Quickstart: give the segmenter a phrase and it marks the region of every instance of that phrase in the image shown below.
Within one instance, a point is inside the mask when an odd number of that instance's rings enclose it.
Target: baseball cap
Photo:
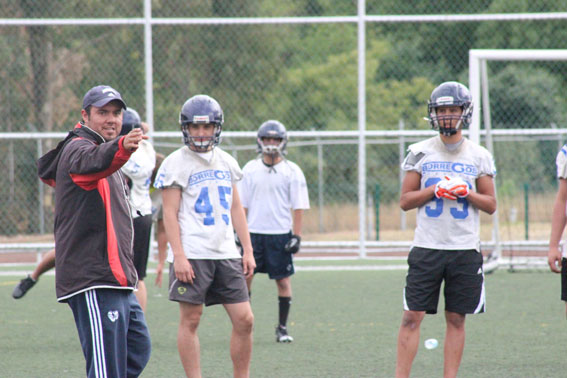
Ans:
[[[90,106],[102,107],[112,101],[120,101],[122,108],[126,109],[127,107],[125,102],[121,97],[120,93],[111,87],[106,85],[101,85],[91,88],[85,95],[83,101],[83,110]]]

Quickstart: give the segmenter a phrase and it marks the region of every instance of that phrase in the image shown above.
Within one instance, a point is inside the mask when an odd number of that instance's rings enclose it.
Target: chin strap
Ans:
[[[439,127],[439,132],[446,136],[451,136],[456,134],[460,127],[461,123],[461,121],[460,120],[454,128],[448,127],[450,128],[444,128],[440,126]]]
[[[451,136],[456,134],[457,133],[457,129],[453,128],[445,129],[447,128],[439,128],[439,132],[444,135],[447,136]]]
[[[274,167],[274,161],[276,156],[280,156],[281,157],[281,161],[284,161],[285,159],[286,158],[282,155],[284,154],[275,153],[277,154],[263,154],[263,156],[261,158],[262,163],[267,167],[269,168],[269,173],[277,173],[276,169]],[[271,159],[271,164],[266,163],[265,159],[264,161],[264,156],[269,156]]]
[[[270,155],[266,155],[269,156],[270,156],[272,160],[272,164],[267,164],[262,156],[262,162],[265,166],[269,168],[269,173],[273,173],[271,172],[277,173],[277,172],[274,167],[274,156]]]

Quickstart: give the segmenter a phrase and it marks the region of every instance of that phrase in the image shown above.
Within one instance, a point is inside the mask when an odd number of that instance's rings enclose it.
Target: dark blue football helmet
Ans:
[[[452,81],[443,83],[433,90],[428,103],[428,107],[429,121],[432,128],[447,136],[454,135],[460,127],[468,127],[472,120],[473,106],[472,97],[467,87],[460,83]],[[460,106],[462,110],[461,116],[451,116],[447,115],[437,116],[437,108],[442,107],[447,107],[449,106]],[[452,125],[454,120],[459,120],[454,127]]]
[[[190,148],[198,152],[206,152],[220,143],[220,136],[224,119],[223,113],[222,109],[217,101],[211,97],[206,95],[195,95],[187,100],[182,107],[179,118],[184,143]],[[202,141],[197,141],[190,135],[189,128],[189,124],[208,124],[210,123],[214,125],[214,132],[212,137],[206,138]]]
[[[131,108],[127,108],[123,114],[122,127],[120,135],[125,135],[129,133],[133,128],[141,128],[141,119],[137,111]]]
[[[257,136],[257,152],[266,154],[271,155],[277,155],[275,154],[285,155],[287,152],[286,148],[288,140],[287,133],[285,126],[280,122],[276,120],[268,120],[261,125],[258,131]],[[272,138],[281,139],[281,142],[277,145],[267,145],[263,143],[263,138]]]

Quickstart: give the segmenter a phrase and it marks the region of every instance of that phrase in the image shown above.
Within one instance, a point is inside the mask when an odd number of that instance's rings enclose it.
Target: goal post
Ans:
[[[473,100],[479,103],[478,99],[481,99],[481,73],[482,65],[489,61],[519,61],[538,60],[542,61],[549,60],[567,60],[567,49],[548,49],[544,50],[532,49],[471,49],[469,52],[469,87]],[[473,109],[473,114],[469,137],[474,142],[479,143],[480,139],[480,107],[476,105]]]
[[[492,137],[493,131],[491,126],[489,92],[488,80],[487,61],[542,61],[567,60],[567,49],[471,49],[469,52],[469,87],[473,100],[478,104],[473,109],[473,115],[471,124],[469,128],[469,138],[473,141],[480,144],[481,124],[481,107],[482,109],[482,118],[485,129],[486,139],[486,146],[489,151],[494,154],[493,142]],[[499,226],[498,209],[493,215],[492,241],[493,249],[492,254],[485,260],[485,272],[489,273],[496,269],[500,266],[505,264],[502,258],[502,247],[499,235]]]

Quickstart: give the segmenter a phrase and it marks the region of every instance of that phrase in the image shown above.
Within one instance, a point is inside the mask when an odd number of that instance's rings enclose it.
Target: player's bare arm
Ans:
[[[293,234],[296,235],[301,236],[301,235],[303,220],[304,209],[295,209],[297,210],[293,210]]]
[[[243,250],[242,262],[243,264],[244,275],[248,278],[252,277],[256,265],[253,254],[253,250],[244,209],[240,200],[240,197],[236,185],[232,185],[233,195],[231,211],[231,216],[234,228],[240,240]]]
[[[155,285],[161,288],[162,285],[164,264],[166,259],[167,252],[167,239],[165,233],[165,228],[163,218],[158,220],[156,224],[157,230],[158,257],[158,263],[156,268],[156,272]]]
[[[430,186],[421,190],[421,175],[415,171],[407,171],[402,183],[400,201],[400,207],[405,211],[407,211],[419,207],[423,205],[435,197],[434,191],[435,185]]]
[[[195,276],[195,274],[184,252],[181,241],[179,224],[178,219],[178,213],[181,200],[181,189],[177,188],[166,188],[162,190],[163,206],[163,216],[167,239],[169,242],[173,252],[174,258],[174,270],[177,279],[182,282],[192,283]]]
[[[550,268],[553,272],[560,273],[561,271],[561,262],[562,256],[560,248],[560,243],[563,232],[567,223],[567,216],[565,211],[567,204],[567,179],[559,179],[559,186],[553,208],[551,230],[548,254],[548,263]]]
[[[494,183],[493,177],[488,175],[479,177],[476,181],[476,192],[471,190],[467,198],[470,204],[487,213],[492,214],[496,211],[497,205],[495,194]]]

